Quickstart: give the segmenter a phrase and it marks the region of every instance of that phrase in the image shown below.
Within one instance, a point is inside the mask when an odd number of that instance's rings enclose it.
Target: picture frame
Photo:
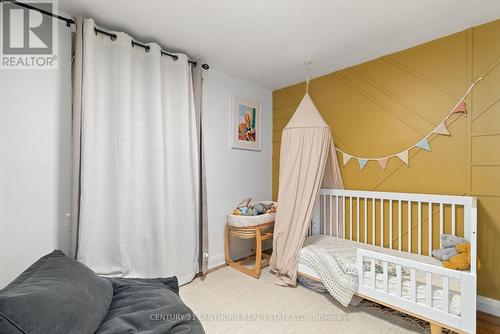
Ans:
[[[262,127],[261,120],[262,107],[261,103],[256,102],[236,96],[232,96],[231,121],[231,147],[237,149],[261,151],[262,136],[261,125]]]

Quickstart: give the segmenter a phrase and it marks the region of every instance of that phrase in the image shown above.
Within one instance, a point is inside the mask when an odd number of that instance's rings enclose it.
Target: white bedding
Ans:
[[[333,245],[345,247],[361,248],[370,250],[416,261],[433,265],[441,266],[441,261],[431,257],[388,249],[339,238],[322,235],[315,235],[307,238],[304,243],[304,247],[311,245],[325,247],[331,246],[333,249]],[[450,279],[449,292],[449,297],[450,313],[456,315],[460,315],[460,292],[459,282]],[[442,299],[441,278],[433,275],[432,304],[434,308],[440,309]],[[426,300],[425,283],[425,274],[417,271],[417,303],[425,304]],[[303,261],[300,261],[300,254],[299,261],[298,272],[315,278],[320,280],[320,275]],[[411,288],[409,276],[403,274],[402,291],[403,298],[410,299]],[[397,285],[396,276],[389,274],[389,293],[396,294]],[[376,273],[376,287],[382,288],[383,280],[383,273]],[[370,284],[372,272],[366,271],[364,277],[365,284]]]

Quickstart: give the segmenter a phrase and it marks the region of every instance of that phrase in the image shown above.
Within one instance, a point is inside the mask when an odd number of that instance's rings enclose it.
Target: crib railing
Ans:
[[[469,333],[475,333],[476,319],[476,275],[468,272],[463,272],[423,263],[403,258],[359,248],[357,252],[358,294],[373,300],[381,301],[393,307],[443,325]],[[453,314],[450,308],[450,280],[456,280],[459,284],[460,301],[458,314]],[[417,300],[417,271],[421,272],[425,282],[425,297],[422,301]],[[406,296],[403,295],[403,267],[410,272],[410,294]],[[433,277],[437,278],[439,287],[443,291],[439,306],[434,305],[433,298],[433,289],[436,283]],[[395,267],[396,288],[391,290],[389,286],[389,266]],[[382,267],[382,284],[377,285],[377,271],[376,266]],[[369,280],[365,280],[367,271]],[[368,261],[369,266],[365,266]]]
[[[477,203],[475,197],[425,194],[362,191],[331,189],[321,189],[316,205],[310,234],[324,234],[382,247],[424,255],[431,256],[431,251],[440,247],[440,235],[444,233],[462,236],[471,243],[471,273],[476,273],[476,258],[477,254],[476,235]]]

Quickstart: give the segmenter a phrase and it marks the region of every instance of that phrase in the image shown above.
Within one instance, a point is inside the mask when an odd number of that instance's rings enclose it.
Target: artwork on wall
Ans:
[[[232,148],[261,151],[261,104],[259,103],[247,100],[240,97],[233,96],[232,100],[231,143]]]

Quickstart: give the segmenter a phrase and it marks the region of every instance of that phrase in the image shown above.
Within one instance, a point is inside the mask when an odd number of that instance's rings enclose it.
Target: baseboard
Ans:
[[[213,256],[209,256],[208,265],[208,269],[211,269],[219,266],[225,264],[225,254],[218,254],[220,255]]]
[[[500,300],[498,300],[478,295],[477,298],[477,310],[486,313],[499,317],[500,317]]]
[[[220,266],[226,263],[225,260],[225,253],[213,256],[209,256],[208,265],[208,269],[212,269],[216,267]],[[233,254],[233,261],[235,258],[240,259],[249,256],[253,255],[254,254],[251,250],[249,251],[243,252],[235,254]],[[267,247],[262,250],[265,251],[271,249]]]

